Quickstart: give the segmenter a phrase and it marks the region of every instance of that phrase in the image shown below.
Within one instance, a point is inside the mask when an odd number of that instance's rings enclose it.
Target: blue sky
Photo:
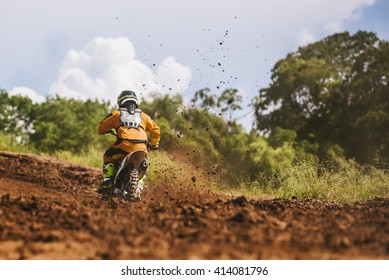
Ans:
[[[123,88],[131,88],[146,98],[154,91],[169,94],[182,93],[187,100],[199,89],[209,87],[216,95],[228,88],[237,88],[247,105],[260,89],[267,86],[271,69],[276,62],[302,45],[319,40],[335,32],[364,30],[376,32],[380,39],[389,40],[389,0],[295,0],[291,1],[275,0],[199,0],[195,1],[169,0],[162,1],[154,0],[99,0],[68,1],[38,0],[0,0],[0,30],[2,41],[0,45],[0,87],[14,94],[20,93],[29,96],[39,102],[47,95],[58,94],[62,96],[80,98],[97,98],[113,101]],[[242,121],[251,126],[250,111],[246,106]]]

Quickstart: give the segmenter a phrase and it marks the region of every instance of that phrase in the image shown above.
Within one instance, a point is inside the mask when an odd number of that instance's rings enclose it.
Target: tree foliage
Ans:
[[[232,122],[234,121],[233,117],[233,113],[237,110],[241,110],[242,96],[238,94],[238,90],[231,88],[224,91],[218,96],[215,94],[211,93],[209,88],[205,88],[200,90],[195,93],[192,99],[192,103],[198,108],[208,110],[208,111],[217,113],[220,116],[226,119],[227,121]]]
[[[101,140],[97,133],[97,126],[104,116],[108,115],[109,111],[109,104],[91,100],[83,101],[81,100],[67,99],[56,96],[48,98],[44,103],[34,105],[32,116],[32,124],[34,129],[30,133],[30,140],[32,144],[40,150],[50,152],[65,150],[78,152],[87,150],[89,146],[98,144]]]
[[[9,96],[7,92],[3,90],[0,90],[0,131],[3,131],[10,135],[14,137],[18,137],[22,142],[26,142],[28,135],[28,131],[31,125],[31,113],[33,106],[32,101],[28,97],[18,96]]]
[[[18,96],[11,96],[5,91],[0,91],[0,129],[23,143],[30,144],[42,152],[71,151],[75,152],[86,151],[90,146],[97,145],[104,145],[106,141],[100,138],[97,134],[97,125],[110,111],[108,103],[102,103],[96,100],[95,101],[89,100],[86,101],[62,98],[57,96],[47,98],[45,102],[38,104],[34,104],[28,97]]]
[[[313,143],[317,142],[320,146],[319,154],[323,156],[333,145],[338,145],[344,149],[346,156],[355,158],[361,162],[373,162],[374,160],[389,161],[388,141],[389,137],[389,89],[388,85],[389,73],[389,51],[388,42],[380,41],[374,33],[360,31],[351,36],[348,32],[341,33],[330,36],[320,41],[301,48],[296,52],[277,62],[272,71],[272,80],[270,86],[261,90],[259,95],[251,102],[255,109],[257,129],[262,131],[269,132],[279,127],[296,131],[299,139]]]

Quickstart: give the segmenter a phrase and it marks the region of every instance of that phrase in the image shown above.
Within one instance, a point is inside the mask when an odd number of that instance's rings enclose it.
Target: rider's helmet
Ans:
[[[137,97],[135,93],[136,92],[134,92],[130,90],[125,90],[121,92],[117,99],[118,108],[125,107],[124,104],[128,102],[134,104],[137,109],[139,105]]]

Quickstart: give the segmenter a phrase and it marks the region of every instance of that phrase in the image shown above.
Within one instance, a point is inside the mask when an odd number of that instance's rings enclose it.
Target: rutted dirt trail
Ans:
[[[207,190],[178,186],[161,186],[145,189],[142,202],[136,203],[100,200],[95,190],[101,179],[100,169],[87,168],[52,159],[6,152],[0,152],[0,259],[389,259],[389,199],[377,199],[366,202],[346,205],[312,200],[250,200],[244,197],[233,197],[216,194]]]

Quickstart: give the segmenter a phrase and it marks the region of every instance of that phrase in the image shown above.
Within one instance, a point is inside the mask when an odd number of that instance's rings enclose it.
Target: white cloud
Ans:
[[[345,23],[351,20],[356,20],[359,16],[360,12],[363,7],[373,5],[376,0],[345,0],[341,1],[337,0],[317,0],[315,1],[300,0],[296,1],[290,1],[284,5],[290,5],[290,7],[284,7],[283,12],[288,13],[281,17],[290,22],[288,28],[299,30],[297,34],[297,43],[305,45],[306,44],[317,40],[324,36],[343,31]],[[289,34],[295,33],[294,31]]]
[[[45,101],[45,97],[40,95],[35,91],[34,90],[27,87],[15,87],[9,91],[9,94],[12,96],[20,95],[21,96],[28,97],[35,103],[41,103]]]
[[[96,37],[82,50],[78,51],[73,49],[69,50],[62,64],[58,79],[51,85],[50,94],[57,94],[61,96],[80,99],[97,98],[100,100],[110,100],[115,103],[116,98],[121,91],[125,89],[129,89],[134,90],[146,99],[153,92],[169,93],[184,92],[188,87],[191,77],[191,69],[177,62],[174,57],[167,57],[157,68],[156,74],[148,66],[136,59],[136,55],[133,44],[129,39],[124,37],[112,38]]]
[[[177,93],[181,93],[185,91],[188,87],[192,76],[190,68],[182,65],[176,62],[175,57],[170,56],[165,59],[162,62],[157,68],[156,78],[157,84],[163,87],[165,92],[173,93],[173,94]],[[177,74],[180,73],[180,75]]]
[[[324,30],[329,33],[333,33],[340,32],[343,28],[342,23],[338,21],[329,21],[324,24]]]
[[[303,46],[309,44],[309,43],[313,43],[315,41],[315,37],[312,33],[305,29],[304,29],[302,30],[301,30],[298,36],[298,42],[299,46]]]

